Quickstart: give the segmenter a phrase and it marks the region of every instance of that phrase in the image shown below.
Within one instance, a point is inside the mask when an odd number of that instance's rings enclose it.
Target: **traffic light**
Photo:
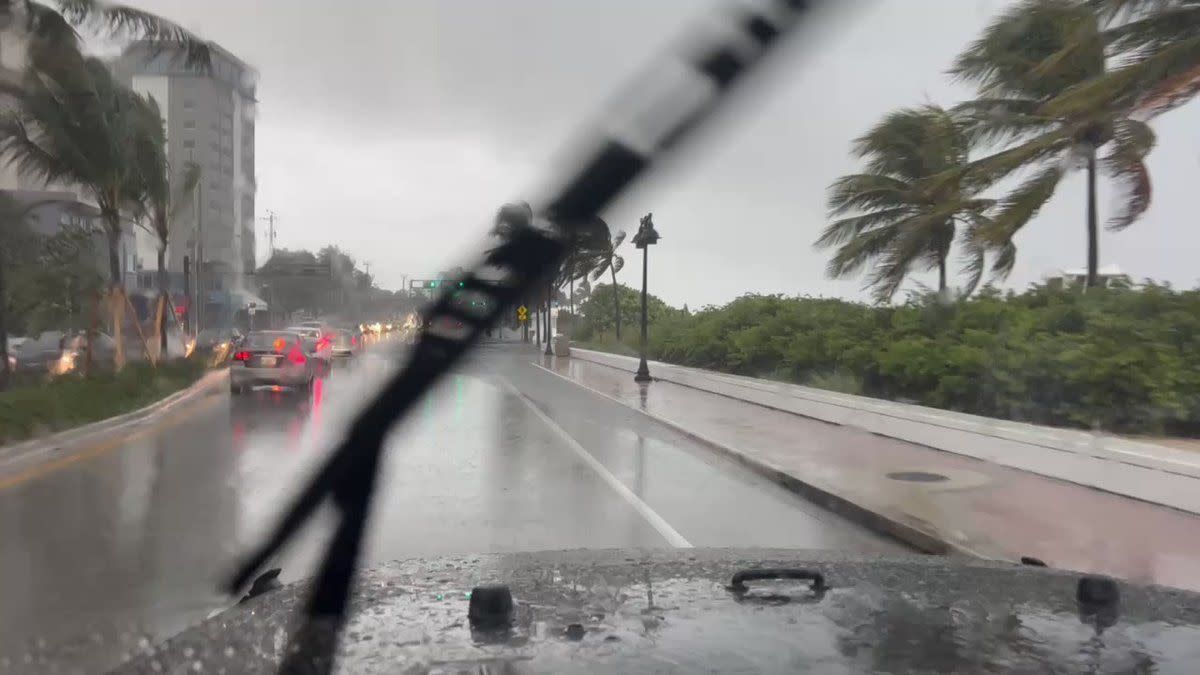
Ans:
[[[460,289],[465,287],[465,282],[463,281],[459,281],[458,284],[458,288],[460,288]]]

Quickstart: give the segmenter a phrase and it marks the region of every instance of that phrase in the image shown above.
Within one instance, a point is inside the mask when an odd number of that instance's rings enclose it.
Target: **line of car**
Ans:
[[[87,339],[84,331],[68,332],[51,330],[42,332],[33,338],[9,338],[7,358],[11,372],[30,373],[44,373],[52,375],[61,375],[72,372],[82,365],[87,350]],[[116,343],[113,338],[103,332],[95,332],[92,338],[92,364],[102,368],[111,368],[115,361]]]
[[[260,387],[281,388],[305,391],[311,389],[315,380],[330,374],[334,362],[348,360],[358,355],[363,345],[363,334],[357,329],[337,329],[319,321],[305,321],[297,325],[278,330],[253,331],[235,346],[230,365],[230,392],[235,395],[244,393]]]

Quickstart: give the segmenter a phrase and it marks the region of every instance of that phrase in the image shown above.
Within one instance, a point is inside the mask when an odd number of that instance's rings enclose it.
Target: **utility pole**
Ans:
[[[275,225],[276,215],[273,211],[268,209],[266,217],[260,217],[260,220],[266,220],[268,223],[268,261],[274,256],[275,246],[276,230]]]

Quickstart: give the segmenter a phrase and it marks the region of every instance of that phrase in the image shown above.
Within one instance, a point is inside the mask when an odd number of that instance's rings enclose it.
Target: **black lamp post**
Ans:
[[[654,229],[651,212],[640,219],[639,229],[632,240],[635,247],[643,251],[643,272],[641,300],[641,323],[640,358],[639,366],[634,379],[638,382],[649,382],[651,379],[646,358],[647,334],[647,291],[648,247],[658,242],[661,235]]]
[[[551,330],[551,306],[554,289],[554,283],[550,282],[547,288],[546,311],[545,322],[546,332],[545,355],[552,355]]]

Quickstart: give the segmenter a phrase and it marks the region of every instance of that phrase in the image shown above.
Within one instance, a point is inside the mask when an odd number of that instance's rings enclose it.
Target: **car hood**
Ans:
[[[1126,671],[1191,672],[1200,661],[1200,595],[1175,589],[1119,583],[1119,602],[1099,612],[1076,600],[1080,574],[1037,567],[932,556],[875,557],[786,550],[685,549],[673,551],[621,550],[466,556],[393,562],[361,573],[337,657],[336,672],[659,672],[663,671],[774,672],[971,672]],[[309,587],[304,582],[275,590],[222,613],[135,658],[116,672],[275,672],[286,649],[289,626]],[[516,605],[507,629],[474,630],[468,620],[469,595],[475,585],[506,583]],[[804,568],[822,573],[829,590],[814,593],[802,582],[753,584],[748,594],[730,592],[730,577],[740,569]]]

